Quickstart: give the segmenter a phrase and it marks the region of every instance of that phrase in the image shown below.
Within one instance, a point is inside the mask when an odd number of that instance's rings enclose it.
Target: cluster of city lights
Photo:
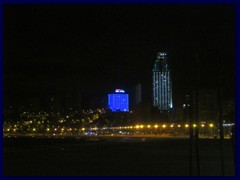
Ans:
[[[188,128],[191,126],[188,124],[150,124],[146,125],[140,124],[140,125],[138,124],[134,126],[125,126],[109,127],[94,127],[89,129],[92,130],[102,130],[113,129],[111,130],[118,129],[158,129],[163,128],[161,129],[172,128],[179,128],[183,127]],[[207,124],[200,124],[201,128],[203,128],[207,126],[211,128],[213,128],[215,125],[211,123]],[[193,129],[194,128],[199,127],[195,124],[192,124]]]
[[[184,128],[188,128],[191,126],[188,124],[146,124],[137,124],[133,126],[124,126],[106,127],[91,127],[73,128],[69,128],[57,126],[57,127],[54,126],[48,127],[44,130],[47,132],[53,132],[51,131],[58,132],[65,132],[80,131],[91,130],[89,131],[104,130],[117,130],[126,129],[124,130],[131,129],[135,130],[144,129],[164,129],[171,128],[169,129],[177,128],[186,127]],[[11,127],[6,129],[2,129],[6,132],[16,132],[17,128],[18,129],[17,125],[15,125]],[[215,125],[211,123],[209,124],[200,124],[201,129],[202,128],[207,127],[211,128],[215,127]],[[38,131],[38,127],[32,127],[31,132],[36,132]],[[192,127],[195,128],[198,126],[196,124],[192,124]],[[29,123],[31,123],[30,121]]]
[[[201,133],[206,135],[207,134],[211,136],[215,133],[218,128],[218,125],[211,123],[199,123],[198,125],[194,123],[193,124],[185,123],[168,123],[144,124],[138,123],[134,125],[116,126],[87,126],[75,124],[75,125],[71,127],[64,125],[65,119],[59,119],[57,122],[60,124],[50,125],[48,121],[39,121],[33,120],[25,121],[22,123],[18,122],[15,124],[11,124],[4,122],[4,126],[3,131],[4,131],[4,135],[8,136],[15,135],[29,135],[33,136],[44,135],[50,136],[81,135],[99,135],[103,134],[107,135],[109,134],[124,135],[131,134],[129,135],[140,134],[145,134],[172,133],[182,135],[187,135],[191,126],[194,129],[198,127]],[[235,124],[224,124],[223,126],[226,128],[233,126]]]

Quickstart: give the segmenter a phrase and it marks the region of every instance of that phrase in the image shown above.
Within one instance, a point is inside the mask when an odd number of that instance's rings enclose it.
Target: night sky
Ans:
[[[142,83],[145,101],[151,101],[152,67],[158,51],[167,51],[168,59],[172,72],[174,97],[176,101],[182,97],[186,89],[193,86],[196,69],[195,68],[196,53],[199,53],[200,81],[200,88],[217,88],[220,84],[226,96],[234,97],[235,81],[235,7],[228,5],[5,5],[4,10],[4,95],[5,101],[19,101],[23,98],[53,94],[77,92],[87,96],[104,96],[115,88],[122,88],[128,90],[138,83]]]

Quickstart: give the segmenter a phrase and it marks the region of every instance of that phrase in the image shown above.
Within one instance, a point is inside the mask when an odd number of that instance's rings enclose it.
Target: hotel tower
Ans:
[[[152,71],[153,75],[153,106],[158,108],[161,111],[169,111],[172,107],[173,109],[172,100],[172,84],[171,80],[170,71],[167,61],[167,54],[164,52],[158,52],[157,55]]]

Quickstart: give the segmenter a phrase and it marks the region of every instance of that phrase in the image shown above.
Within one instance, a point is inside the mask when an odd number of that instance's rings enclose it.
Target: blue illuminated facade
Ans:
[[[114,112],[128,112],[129,110],[129,98],[128,94],[124,93],[125,91],[122,90],[122,91],[117,90],[117,91],[114,92],[118,92],[113,94],[108,94],[108,105],[109,109],[110,109]]]

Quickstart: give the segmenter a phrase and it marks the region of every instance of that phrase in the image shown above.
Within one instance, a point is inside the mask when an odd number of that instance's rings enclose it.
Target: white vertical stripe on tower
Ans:
[[[161,94],[161,85],[162,87],[161,82],[161,72],[159,72],[159,90],[158,88],[159,94],[159,104],[158,105],[161,110],[161,100],[162,102],[161,97],[162,99]]]
[[[156,84],[155,79],[155,72],[153,72],[153,106],[156,106],[156,102],[155,100],[156,94],[155,96],[156,87],[155,82]]]
[[[156,106],[158,106],[158,86],[159,86],[158,82],[159,84],[158,79],[158,72],[156,72],[156,82],[155,80],[156,84],[156,90],[155,88],[156,97],[155,95],[156,98]]]
[[[163,95],[162,93],[163,97],[163,103],[162,101],[163,110],[165,110],[165,72],[163,72],[162,82],[163,84]]]
[[[168,72],[168,76],[167,80],[168,84],[167,91],[168,89],[168,103],[167,101],[168,111],[170,108],[170,83],[169,70]]]

